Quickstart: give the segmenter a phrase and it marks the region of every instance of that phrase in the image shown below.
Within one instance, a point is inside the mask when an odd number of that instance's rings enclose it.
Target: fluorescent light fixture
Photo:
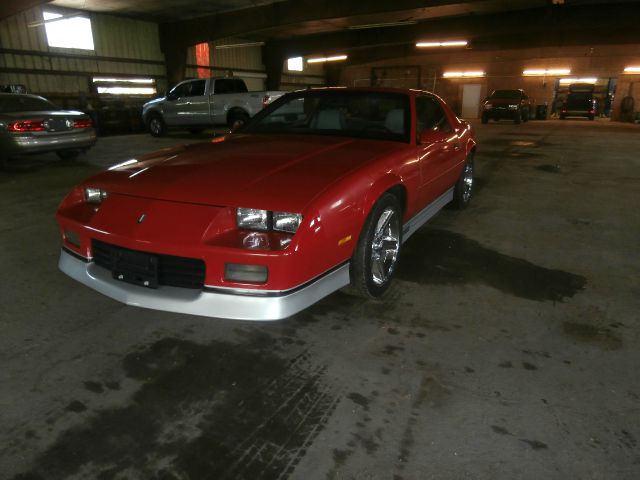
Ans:
[[[340,61],[348,59],[347,55],[338,55],[336,56],[326,57],[312,58],[308,59],[306,63],[318,63],[336,61]]]
[[[625,74],[626,73],[640,73],[640,66],[629,66],[624,69]]]
[[[287,69],[290,71],[299,71],[299,72],[303,71],[303,57],[292,57],[287,60]]]
[[[461,40],[457,41],[433,42],[420,42],[416,43],[416,47],[428,48],[439,47],[448,47],[465,46],[469,43],[465,40]]]
[[[352,30],[358,30],[376,28],[396,27],[398,26],[413,25],[417,23],[417,21],[411,20],[406,21],[390,22],[369,24],[357,25],[348,26],[347,29]]]
[[[101,94],[124,95],[152,95],[156,94],[156,89],[152,87],[98,87],[98,93]]]
[[[214,49],[224,49],[241,48],[252,47],[263,46],[265,43],[261,41],[257,42],[249,42],[233,44],[216,45]]]
[[[110,78],[94,77],[93,80],[94,83],[123,83],[146,84],[151,84],[155,83],[153,79],[139,78]]]
[[[59,14],[51,12],[43,12],[43,17],[45,21],[45,29],[48,45],[51,47],[68,48],[88,50],[94,50],[94,46],[92,34],[91,22],[89,18],[77,16],[66,18]]]
[[[523,71],[523,75],[528,76],[537,76],[558,75],[567,75],[571,73],[571,69],[561,68],[557,68],[555,69],[528,69]]]
[[[481,71],[453,71],[451,72],[445,72],[443,75],[444,78],[468,78],[481,77],[485,76],[485,72]]]
[[[595,84],[598,80],[598,78],[592,77],[584,77],[582,78],[564,78],[560,80],[560,84],[563,85],[577,83],[582,83]]]

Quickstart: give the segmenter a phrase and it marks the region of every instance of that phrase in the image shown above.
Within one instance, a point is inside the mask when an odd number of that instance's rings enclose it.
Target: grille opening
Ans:
[[[93,263],[112,272],[113,268],[112,259],[112,252],[117,251],[133,251],[154,256],[158,258],[158,284],[162,285],[194,289],[201,289],[204,287],[205,273],[205,264],[203,260],[176,256],[158,254],[128,249],[96,240],[92,240]]]

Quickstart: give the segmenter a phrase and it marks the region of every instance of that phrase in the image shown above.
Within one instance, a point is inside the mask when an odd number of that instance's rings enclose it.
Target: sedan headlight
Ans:
[[[487,103],[483,106],[485,107],[483,108],[488,110],[493,108],[493,105],[491,103]]]
[[[277,231],[289,232],[290,233],[295,233],[300,225],[302,218],[302,214],[283,212],[273,212],[273,229]]]
[[[88,187],[84,189],[85,198],[85,202],[95,204],[100,204],[108,197],[108,193],[101,189],[93,187]]]
[[[237,226],[241,228],[264,231],[268,230],[269,226],[269,212],[266,210],[247,208],[237,208]]]
[[[511,104],[507,106],[509,107],[507,108],[514,110],[518,108],[518,105],[516,104]]]

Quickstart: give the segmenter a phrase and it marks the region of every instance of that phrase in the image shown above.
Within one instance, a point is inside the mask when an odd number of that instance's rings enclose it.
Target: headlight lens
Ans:
[[[490,103],[486,103],[484,106],[485,109],[492,109],[493,105]]]
[[[273,212],[273,229],[277,231],[289,232],[290,233],[295,233],[300,225],[302,218],[302,214],[283,212]]]
[[[85,194],[85,201],[88,203],[97,204],[101,204],[108,196],[107,192],[98,188],[92,187],[87,187],[84,192]]]
[[[509,110],[510,109],[514,109],[514,110],[518,108],[518,105],[516,104],[512,104],[508,105]]]
[[[237,208],[237,226],[240,228],[244,228],[254,230],[259,230],[264,231],[268,230],[269,211],[265,210],[246,208]]]

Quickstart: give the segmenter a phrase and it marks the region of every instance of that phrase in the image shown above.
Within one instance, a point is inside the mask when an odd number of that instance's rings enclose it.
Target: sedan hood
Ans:
[[[375,159],[407,148],[404,143],[313,135],[254,135],[234,134],[223,141],[175,147],[124,162],[91,179],[92,184],[111,192],[147,198],[206,205],[230,206],[301,212],[309,202],[334,182]]]

